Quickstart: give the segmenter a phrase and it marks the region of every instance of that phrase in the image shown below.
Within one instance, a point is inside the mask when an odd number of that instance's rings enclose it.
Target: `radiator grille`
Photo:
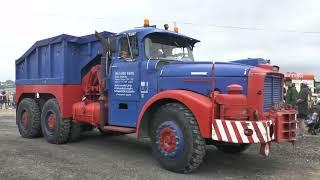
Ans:
[[[270,111],[271,107],[276,104],[278,104],[282,102],[282,93],[283,89],[282,84],[282,79],[283,78],[274,76],[268,75],[267,75],[265,79],[264,86],[264,112],[266,112]]]

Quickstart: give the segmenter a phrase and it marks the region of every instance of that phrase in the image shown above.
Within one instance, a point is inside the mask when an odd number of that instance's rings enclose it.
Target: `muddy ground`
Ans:
[[[181,179],[185,180],[192,179],[276,179],[320,179],[320,136],[315,136],[307,135],[298,140],[294,146],[291,144],[273,144],[271,154],[268,158],[258,155],[258,146],[254,145],[250,147],[247,151],[239,155],[234,155],[224,154],[218,151],[212,146],[208,146],[204,162],[196,172],[188,175],[172,173],[161,168],[151,155],[151,149],[148,142],[140,142],[136,140],[134,135],[112,136],[103,136],[97,131],[88,132],[82,135],[81,139],[76,142],[63,145],[55,145],[47,143],[44,138],[28,139],[24,139],[19,134],[15,122],[15,111],[11,110],[0,110],[0,179],[114,179],[136,179],[141,180],[146,179]]]

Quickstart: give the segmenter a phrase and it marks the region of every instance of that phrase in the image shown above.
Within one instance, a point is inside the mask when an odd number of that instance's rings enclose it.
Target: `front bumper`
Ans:
[[[275,140],[275,134],[274,123],[272,120],[252,121],[247,121],[227,120],[216,119],[212,121],[212,140],[219,141],[231,143],[240,143],[238,144],[247,143],[258,143],[265,144],[274,140]]]

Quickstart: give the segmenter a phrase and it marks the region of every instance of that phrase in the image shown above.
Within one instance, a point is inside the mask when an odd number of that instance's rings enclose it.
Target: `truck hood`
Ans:
[[[231,84],[237,84],[242,85],[244,88],[243,94],[247,94],[247,76],[250,66],[238,64],[230,63],[223,63],[201,62],[194,62],[190,63],[182,62],[173,63],[164,65],[161,70],[160,75],[159,84],[159,88],[163,90],[180,89],[188,90],[199,93],[205,95],[209,95],[212,91],[212,77],[213,65],[214,65],[214,78],[215,89],[223,93],[228,93],[227,86]]]
[[[195,77],[212,77],[212,67],[213,63],[211,62],[178,62],[176,63],[168,64],[164,66],[163,67],[160,74],[161,77],[186,77],[190,76]],[[244,64],[226,63],[217,62],[215,63],[214,64],[214,76],[217,77],[242,77],[247,76],[249,70],[251,66],[243,65]]]
[[[211,77],[212,75],[212,67],[213,63],[211,62],[200,62],[202,63],[194,62],[176,62],[178,63],[174,63],[168,64],[164,66],[163,67],[160,74],[161,77],[179,77],[194,76]]]

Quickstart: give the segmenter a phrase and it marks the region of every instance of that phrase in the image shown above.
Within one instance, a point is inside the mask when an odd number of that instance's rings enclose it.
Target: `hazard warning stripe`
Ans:
[[[270,125],[272,124],[272,120],[262,121],[243,121],[229,120],[225,120],[215,119],[212,123],[212,139],[217,141],[221,141],[233,143],[266,143],[271,141],[274,140],[274,135],[273,133],[271,138],[270,135]],[[244,133],[246,129],[251,129],[253,132],[252,136],[248,136]]]
[[[236,125],[235,121],[227,121],[231,123],[236,136],[238,143],[244,143],[242,139],[243,138],[238,138],[240,137],[240,133]]]
[[[262,134],[261,133],[259,128],[258,127],[257,123],[252,123],[253,128],[256,133],[258,138],[258,142],[264,142],[264,139]]]
[[[236,134],[235,130],[234,130],[232,125],[230,121],[225,121],[228,131],[230,134],[232,141],[233,142],[238,143],[237,135]]]

